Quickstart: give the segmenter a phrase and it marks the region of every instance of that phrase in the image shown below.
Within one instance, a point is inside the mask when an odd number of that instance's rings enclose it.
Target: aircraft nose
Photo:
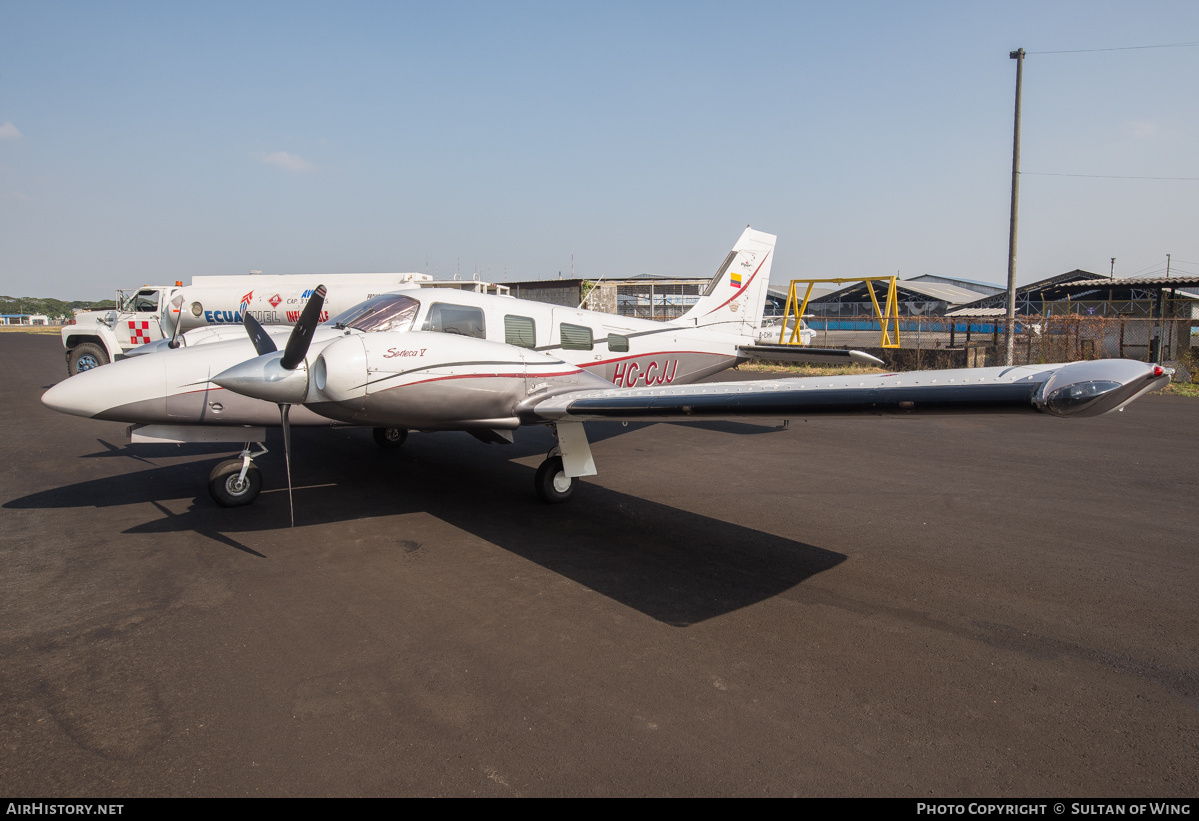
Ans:
[[[54,386],[42,396],[43,405],[59,412],[89,418],[107,419],[114,409],[151,400],[161,401],[164,393],[164,371],[161,357],[148,356],[113,363],[76,374]],[[135,421],[123,418],[113,421]]]
[[[95,388],[95,380],[87,378],[110,366],[102,368],[82,372],[59,383],[48,390],[42,397],[42,402],[46,407],[62,413],[90,418],[105,409],[99,399],[100,394]]]

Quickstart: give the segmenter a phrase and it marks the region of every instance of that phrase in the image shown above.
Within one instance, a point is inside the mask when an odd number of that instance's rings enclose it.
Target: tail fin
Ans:
[[[695,305],[676,322],[687,326],[706,327],[732,334],[753,336],[762,320],[776,237],[747,227]]]

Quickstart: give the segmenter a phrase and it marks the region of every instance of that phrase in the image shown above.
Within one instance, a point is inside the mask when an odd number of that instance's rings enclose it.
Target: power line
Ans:
[[[1159,267],[1161,262],[1155,262],[1124,276],[1129,277],[1135,277],[1144,274],[1152,274],[1164,271],[1164,267]]]
[[[1047,51],[1030,51],[1025,54],[1030,55],[1084,53],[1103,52],[1127,50],[1141,50],[1148,49],[1169,48],[1192,47],[1199,46],[1199,41],[1194,42],[1174,43],[1137,46],[1102,48]]]
[[[1020,175],[1031,175],[1088,178],[1121,179],[1156,180],[1179,181],[1199,181],[1199,177],[1170,177],[1148,176],[1106,175],[1045,172],[1032,172],[1022,171]]]

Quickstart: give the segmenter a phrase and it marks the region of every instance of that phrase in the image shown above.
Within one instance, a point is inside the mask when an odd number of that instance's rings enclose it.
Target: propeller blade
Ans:
[[[244,314],[243,324],[254,345],[256,351],[260,356],[277,351],[277,346],[260,324],[247,310]]]
[[[292,483],[290,465],[290,439],[289,416],[290,404],[280,404],[281,420],[284,442],[286,471],[288,484],[289,502],[291,525],[294,529],[294,502],[292,496]]]
[[[305,357],[320,318],[326,293],[325,286],[319,285],[305,306],[287,342],[280,364],[285,370],[294,370]]]
[[[184,300],[182,295],[178,295],[169,303],[167,311],[168,319],[171,313],[175,314],[174,325],[168,347],[172,349],[177,349],[180,343],[179,338],[183,319],[182,310],[182,304]]]

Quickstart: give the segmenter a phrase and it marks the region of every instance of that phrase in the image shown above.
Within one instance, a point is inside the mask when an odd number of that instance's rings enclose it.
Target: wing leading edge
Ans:
[[[884,375],[798,378],[655,388],[588,390],[563,393],[548,397],[529,408],[533,421],[579,421],[609,419],[654,421],[761,416],[777,418],[827,414],[874,413],[963,413],[1042,412],[1065,417],[1093,416],[1120,409],[1146,392],[1162,387],[1170,380],[1170,370],[1129,360],[1099,360],[1087,362],[1033,366],[897,373]]]

